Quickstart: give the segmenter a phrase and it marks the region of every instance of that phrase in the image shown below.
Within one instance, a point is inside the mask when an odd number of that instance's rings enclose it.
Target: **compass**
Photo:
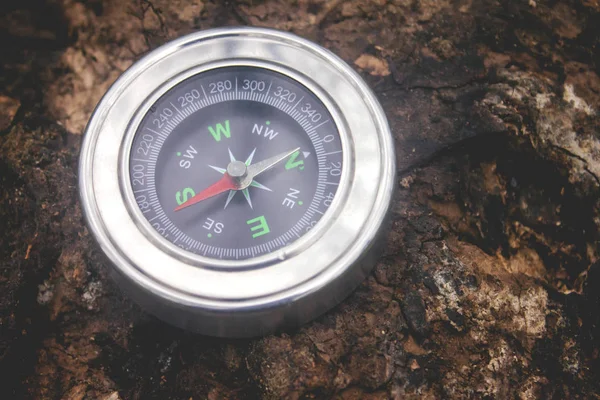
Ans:
[[[113,264],[113,274],[122,287],[148,311],[177,326],[213,336],[238,337],[255,336],[306,322],[331,308],[349,294],[369,273],[379,250],[393,191],[395,172],[393,144],[387,122],[379,103],[362,79],[341,59],[316,44],[287,33],[258,28],[225,28],[190,34],[158,48],[130,67],[112,86],[97,107],[87,126],[80,161],[80,194],[89,229]]]

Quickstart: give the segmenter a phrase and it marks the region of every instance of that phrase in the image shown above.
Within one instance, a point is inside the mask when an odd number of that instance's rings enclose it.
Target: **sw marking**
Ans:
[[[191,160],[193,160],[198,153],[196,149],[191,145],[189,145],[189,146],[185,151],[185,153],[177,152],[177,156],[179,156],[185,158],[185,159],[180,160],[179,165],[180,167],[185,169],[189,169],[192,165]]]

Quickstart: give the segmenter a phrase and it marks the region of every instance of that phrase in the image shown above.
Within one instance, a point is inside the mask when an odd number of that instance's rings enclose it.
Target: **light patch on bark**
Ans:
[[[518,109],[509,103],[514,102],[521,107],[531,107],[535,109],[535,135],[527,130],[527,124],[521,124],[517,129],[511,121],[506,121],[507,128],[512,127],[517,135],[530,135],[535,145],[541,148],[548,147],[553,151],[557,148],[571,155],[572,173],[581,175],[589,173],[593,175],[595,180],[600,180],[600,143],[594,136],[577,133],[573,122],[577,120],[577,114],[583,112],[587,115],[593,116],[597,113],[585,100],[574,93],[573,85],[565,84],[562,98],[556,96],[552,84],[548,79],[533,72],[511,71],[506,69],[498,70],[498,75],[505,81],[491,86],[494,90],[481,102],[489,107],[493,113],[511,113],[518,114]]]
[[[368,54],[363,54],[355,60],[355,64],[360,68],[368,72],[372,75],[377,76],[386,76],[390,75],[389,67],[387,61]]]
[[[522,334],[531,339],[541,337],[546,329],[546,318],[548,297],[546,292],[541,286],[531,287],[519,294],[515,294],[509,287],[504,286],[497,288],[484,283],[481,288],[472,294],[473,302],[477,304],[473,309],[477,310],[472,317],[478,321],[478,328],[486,330],[493,326],[500,327],[518,337]]]
[[[552,94],[544,93],[538,93],[535,98],[536,102],[536,106],[538,109],[542,109],[546,107],[547,105],[551,103],[553,95]]]
[[[563,99],[568,103],[572,105],[572,107],[578,110],[582,111],[591,116],[595,114],[595,110],[580,97],[575,94],[573,85],[569,84],[564,84],[564,90]]]

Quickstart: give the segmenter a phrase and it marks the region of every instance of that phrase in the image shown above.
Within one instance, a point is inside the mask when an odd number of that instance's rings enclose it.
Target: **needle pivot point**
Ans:
[[[234,186],[234,190],[242,190],[248,187],[252,183],[253,177],[249,175],[247,166],[244,162],[240,161],[233,161],[228,164],[226,171],[231,180]]]
[[[235,179],[240,179],[244,178],[247,174],[247,167],[245,163],[241,161],[234,161],[229,163],[227,167],[227,172],[229,176]]]

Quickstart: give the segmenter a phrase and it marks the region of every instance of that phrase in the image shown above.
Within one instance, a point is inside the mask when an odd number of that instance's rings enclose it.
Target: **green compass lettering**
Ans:
[[[250,230],[255,233],[251,236],[255,239],[266,234],[270,233],[270,229],[264,216],[259,216],[259,217],[246,221],[247,224],[251,226]]]
[[[226,120],[222,123],[218,123],[217,122],[216,127],[210,126],[208,128],[209,131],[212,136],[217,142],[221,141],[223,135],[227,138],[231,138],[230,124],[230,120]]]
[[[186,202],[190,198],[194,196],[195,196],[195,191],[191,188],[186,188],[182,190],[184,191],[178,191],[176,194],[176,201],[178,205],[180,205]]]
[[[294,169],[299,167],[302,171],[304,168],[304,161],[302,160],[296,161],[300,153],[300,151],[295,151],[297,152],[293,153],[291,157],[290,157],[285,165],[286,170]]]
[[[269,70],[252,67],[229,67],[217,69],[188,78],[161,97],[143,119],[133,140],[134,149],[149,139],[146,127],[153,128],[152,147],[143,163],[131,161],[130,175],[136,190],[144,190],[143,197],[135,197],[144,216],[158,233],[181,248],[202,256],[224,259],[246,259],[266,254],[291,244],[315,226],[328,209],[339,184],[342,165],[342,147],[338,131],[326,107],[305,87],[290,78]],[[186,100],[179,113],[165,119],[162,129],[156,130],[155,114],[182,102],[179,97]],[[196,92],[199,96],[185,96],[198,88],[207,88]]]

